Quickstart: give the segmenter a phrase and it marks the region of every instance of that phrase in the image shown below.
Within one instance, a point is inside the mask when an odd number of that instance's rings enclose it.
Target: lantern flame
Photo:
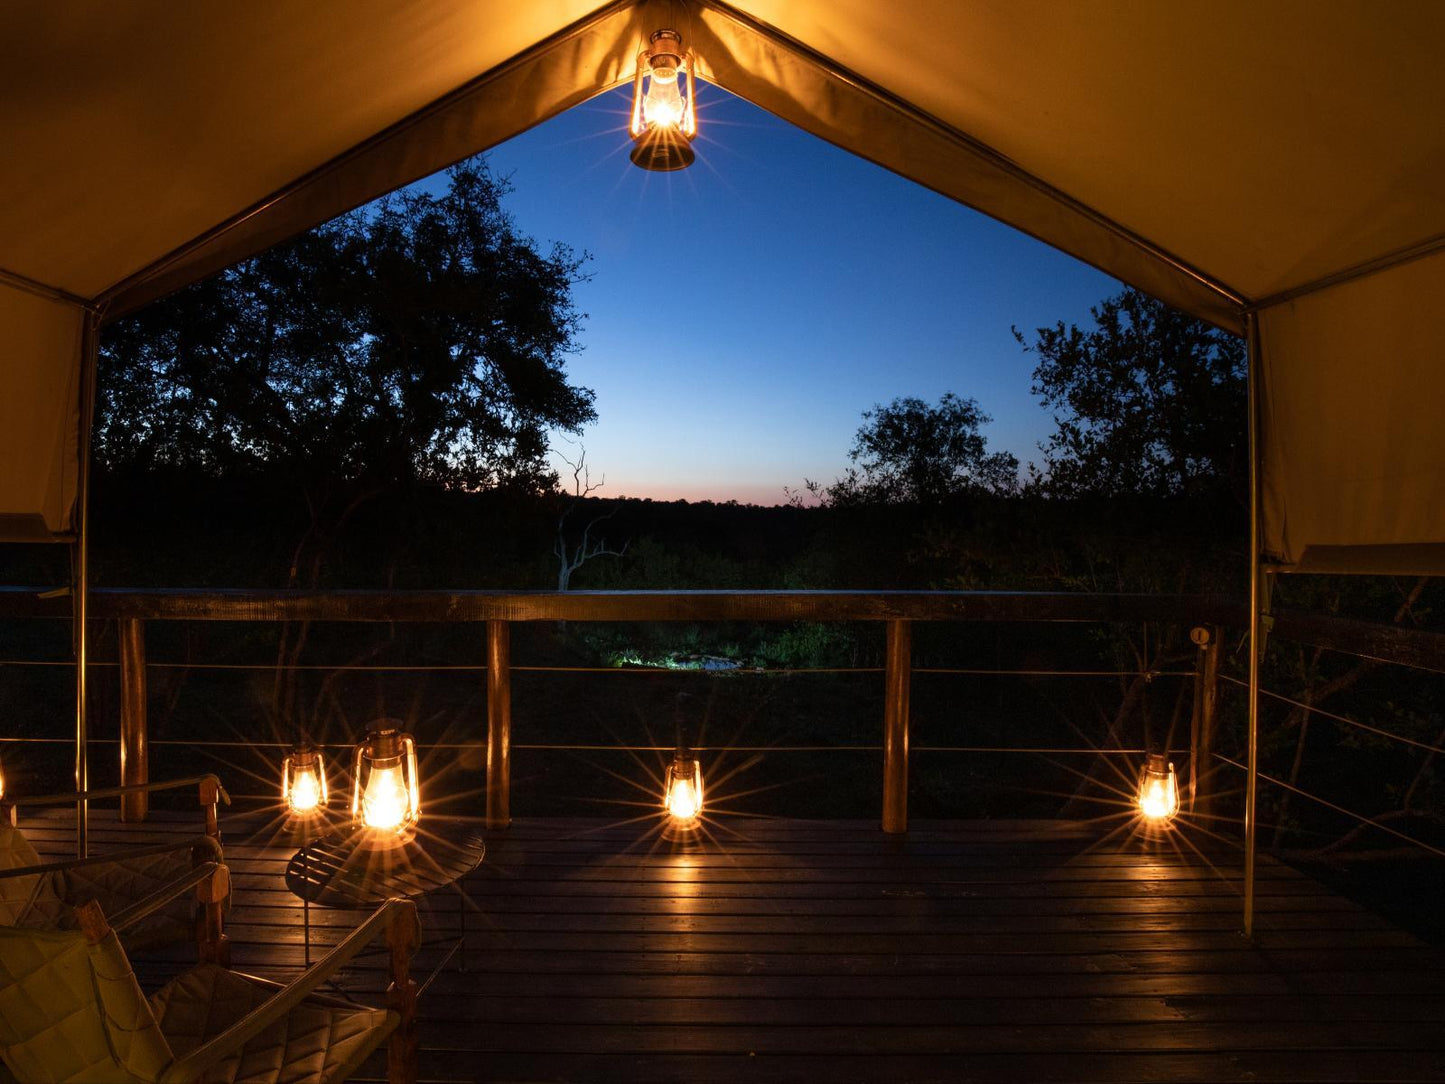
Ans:
[[[1163,755],[1151,754],[1140,776],[1137,801],[1140,814],[1147,820],[1154,823],[1167,823],[1177,814],[1180,805],[1178,785],[1174,765],[1166,761]]]
[[[401,765],[374,769],[368,779],[362,799],[362,818],[365,825],[372,828],[395,829],[401,826],[406,815],[408,802],[408,793],[403,779]]]
[[[389,726],[370,731],[356,750],[353,770],[352,819],[357,826],[369,830],[370,845],[387,846],[404,842],[410,838],[420,816],[419,787],[415,747],[412,736]]]
[[[328,804],[328,792],[324,760],[319,752],[307,746],[302,746],[293,750],[284,760],[282,770],[282,800],[292,816],[308,816]]]
[[[320,786],[313,768],[309,767],[298,768],[289,796],[289,805],[292,811],[300,813],[314,811],[320,803]]]
[[[667,807],[670,814],[678,820],[691,820],[697,817],[700,811],[700,803],[691,781],[687,779],[676,779],[668,795]]]

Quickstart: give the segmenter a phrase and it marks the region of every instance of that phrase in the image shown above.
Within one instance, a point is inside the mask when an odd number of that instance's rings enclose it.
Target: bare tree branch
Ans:
[[[587,497],[605,485],[605,474],[598,483],[591,483],[585,448],[579,445],[579,453],[575,462],[558,452],[558,457],[572,471],[573,489],[571,497],[566,500],[558,517],[553,553],[558,560],[557,591],[568,591],[573,573],[587,562],[599,556],[624,557],[628,547],[628,542],[619,550],[608,548],[606,538],[592,539],[593,529],[613,516],[613,509],[595,517],[584,526],[580,538],[574,546],[569,540],[567,526],[568,519]]]

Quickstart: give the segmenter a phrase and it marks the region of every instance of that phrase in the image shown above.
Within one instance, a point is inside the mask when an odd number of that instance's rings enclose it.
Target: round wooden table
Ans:
[[[336,829],[306,844],[289,860],[285,873],[286,887],[303,901],[305,961],[310,965],[309,904],[339,909],[370,909],[393,897],[416,899],[454,885],[478,867],[485,856],[485,841],[470,824],[429,823],[427,829],[404,843],[384,848],[368,846],[370,830],[351,827]],[[465,946],[467,905],[465,893],[458,887],[462,932],[459,949]]]

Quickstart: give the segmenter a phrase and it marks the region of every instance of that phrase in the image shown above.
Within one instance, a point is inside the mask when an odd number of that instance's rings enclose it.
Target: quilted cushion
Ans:
[[[27,914],[34,913],[49,916],[57,915],[65,908],[59,897],[57,875],[35,875],[0,879],[0,925],[16,925],[22,922]],[[0,823],[0,870],[23,868],[40,864],[42,860],[32,846],[16,828]]]
[[[389,1011],[359,1007],[339,1007],[307,1000],[246,1044],[238,1053],[222,1062],[201,1079],[208,1084],[323,1084],[343,1082],[398,1025],[400,1017]],[[177,977],[151,997],[151,1005],[167,1041],[177,1057],[182,1057],[236,1023],[274,994],[275,990],[215,965],[202,965]]]
[[[76,929],[73,908],[94,899],[106,914],[114,915],[189,871],[190,857],[185,851],[139,857],[122,857],[73,869],[16,878],[0,878],[0,924],[40,929]],[[130,951],[154,945],[191,940],[194,936],[194,902],[185,894],[123,931],[123,942]],[[43,862],[17,829],[0,827],[0,869],[30,866]]]
[[[0,1054],[17,1079],[28,1083],[69,1082],[73,1084],[119,1084],[154,1081],[172,1057],[113,933],[96,945],[89,945],[81,933],[0,927]]]
[[[183,851],[139,857],[119,857],[114,861],[63,871],[60,893],[65,905],[51,920],[64,929],[73,926],[72,908],[90,900],[98,901],[104,914],[114,915],[185,874],[191,867],[189,854]],[[189,893],[180,896],[155,913],[128,927],[122,934],[124,945],[131,950],[155,944],[189,940],[194,937],[194,902]]]

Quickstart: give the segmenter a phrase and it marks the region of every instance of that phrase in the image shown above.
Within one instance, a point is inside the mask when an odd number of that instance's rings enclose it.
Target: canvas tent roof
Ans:
[[[696,52],[703,77],[814,133],[1005,221],[1205,319],[1239,331],[1256,310],[1262,379],[1265,549],[1294,567],[1445,572],[1445,428],[1436,421],[1445,381],[1445,325],[1434,313],[1445,288],[1445,89],[1437,67],[1445,7],[1434,0],[1265,0],[1078,0],[922,0],[905,6],[873,0],[529,0],[365,0],[299,5],[273,0],[195,6],[136,0],[126,4],[7,5],[0,9],[0,521],[0,537],[64,537],[73,528],[85,321],[112,317],[390,189],[488,147],[630,77],[648,31],[673,25]]]

